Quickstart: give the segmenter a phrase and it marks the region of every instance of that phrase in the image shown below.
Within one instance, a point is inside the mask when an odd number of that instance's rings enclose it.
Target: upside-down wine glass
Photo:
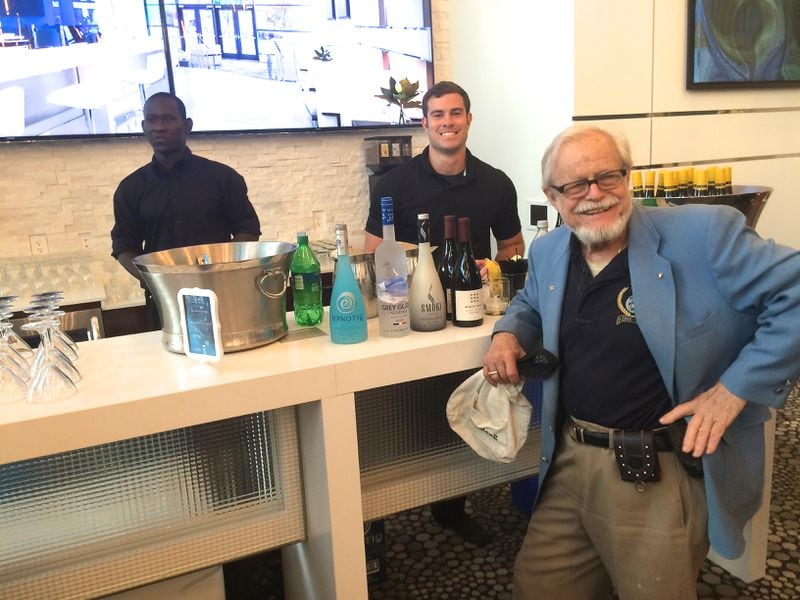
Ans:
[[[54,317],[49,318],[41,317],[24,324],[22,329],[36,331],[40,337],[40,343],[36,351],[31,368],[31,376],[28,388],[27,401],[31,403],[41,403],[54,402],[68,398],[78,392],[75,384],[68,373],[70,366],[72,371],[77,372],[68,361],[64,362],[53,345],[52,338],[52,330],[58,320]]]

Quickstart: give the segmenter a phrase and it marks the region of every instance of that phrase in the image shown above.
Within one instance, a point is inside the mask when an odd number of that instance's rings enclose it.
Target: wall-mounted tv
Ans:
[[[775,88],[800,86],[800,0],[775,0],[759,2],[735,2],[727,0],[688,0],[687,89]]]
[[[433,82],[430,0],[319,0],[183,2],[176,0],[3,0],[0,4],[0,141],[128,135],[141,133],[142,104],[155,91],[172,91],[184,100],[197,132],[257,132],[400,126],[420,120],[420,108],[404,109],[379,97],[392,79],[419,83],[419,99]]]

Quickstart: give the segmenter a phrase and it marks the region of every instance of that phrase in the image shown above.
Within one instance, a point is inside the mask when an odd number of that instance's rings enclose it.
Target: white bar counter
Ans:
[[[0,406],[0,465],[290,406],[297,406],[306,518],[306,541],[283,548],[286,598],[367,599],[358,444],[356,428],[355,392],[480,367],[496,317],[486,317],[483,326],[467,328],[448,327],[443,331],[427,333],[413,332],[402,338],[381,338],[377,331],[377,319],[369,319],[369,340],[356,345],[333,345],[327,334],[327,315],[319,329],[300,330],[293,326],[293,314],[289,313],[290,332],[284,339],[255,349],[226,354],[218,364],[216,375],[198,375],[193,360],[167,351],[162,345],[160,331],[80,343],[78,366],[83,376],[75,396],[59,403],[33,405],[22,402]]]
[[[196,363],[184,356],[169,352],[162,346],[160,331],[80,343],[77,366],[84,378],[77,384],[78,394],[58,403],[34,405],[22,402],[0,406],[0,464],[42,456],[257,412],[350,394],[357,391],[481,366],[495,317],[486,317],[481,327],[459,328],[449,325],[445,330],[427,333],[414,332],[402,338],[382,338],[377,333],[377,319],[369,319],[370,337],[364,344],[334,345],[328,339],[326,322],[318,328],[326,335],[308,336],[312,332],[291,327],[286,338],[255,349],[226,354],[217,365],[218,375],[198,376],[193,368]]]

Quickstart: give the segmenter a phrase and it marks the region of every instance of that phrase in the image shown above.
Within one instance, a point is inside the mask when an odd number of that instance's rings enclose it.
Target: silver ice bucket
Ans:
[[[235,242],[190,246],[140,255],[134,261],[154,299],[162,322],[162,342],[168,350],[178,353],[184,352],[177,296],[178,289],[195,287],[213,290],[217,294],[223,351],[230,352],[256,347],[281,339],[287,332],[285,293],[289,279],[289,267],[296,245],[283,242],[266,241],[262,242]]]

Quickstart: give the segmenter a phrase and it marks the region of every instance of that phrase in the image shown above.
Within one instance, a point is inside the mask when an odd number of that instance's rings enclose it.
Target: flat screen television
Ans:
[[[0,141],[125,136],[140,134],[143,101],[155,91],[172,91],[182,98],[198,132],[278,132],[329,129],[403,127],[420,121],[421,108],[398,105],[394,100],[418,101],[433,82],[430,0],[320,0],[183,2],[168,0],[2,0],[0,14]],[[419,92],[413,99],[402,93],[402,80]],[[389,81],[398,82],[393,92]]]
[[[688,0],[687,89],[694,90],[800,87],[800,0],[774,0],[767,2],[737,2],[718,0]]]

